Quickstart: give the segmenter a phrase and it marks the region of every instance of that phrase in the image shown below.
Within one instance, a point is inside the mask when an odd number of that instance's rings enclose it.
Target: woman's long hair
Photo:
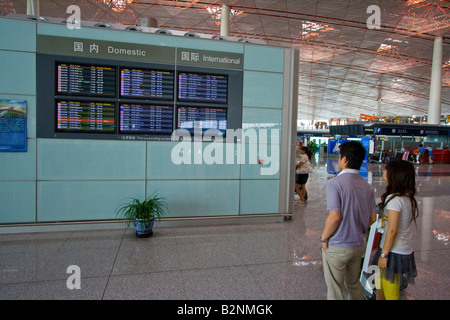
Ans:
[[[312,151],[310,150],[306,147],[302,147],[301,150],[305,151],[307,155],[309,160],[311,160],[312,156]]]
[[[401,160],[395,160],[388,163],[385,168],[387,171],[387,176],[388,184],[385,193],[381,197],[381,201],[380,206],[382,210],[394,196],[406,196],[410,198],[412,206],[412,218],[410,222],[414,221],[416,225],[416,219],[419,214],[417,203],[415,198],[416,190],[416,181],[415,170],[413,164],[407,161]],[[386,202],[386,199],[389,195],[393,196]]]

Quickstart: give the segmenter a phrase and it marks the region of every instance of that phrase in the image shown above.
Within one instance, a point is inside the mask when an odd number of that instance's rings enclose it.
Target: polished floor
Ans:
[[[317,170],[311,176],[307,185],[309,199],[306,204],[296,203],[293,221],[283,222],[190,227],[156,227],[154,237],[143,239],[136,238],[132,229],[126,229],[0,234],[0,299],[190,299],[311,300],[326,299],[326,286],[324,281],[319,239],[327,214],[324,190],[325,182],[333,176],[330,172],[330,163],[321,159]],[[414,230],[414,245],[418,274],[415,285],[411,285],[401,293],[401,300],[449,300],[450,296],[448,289],[450,285],[450,165],[434,164],[417,165],[418,199],[420,210],[420,217]],[[376,188],[376,197],[380,197],[385,185],[380,178],[381,164],[368,164],[367,179]],[[66,269],[73,264],[80,268],[80,289],[68,289],[68,283],[76,283]]]

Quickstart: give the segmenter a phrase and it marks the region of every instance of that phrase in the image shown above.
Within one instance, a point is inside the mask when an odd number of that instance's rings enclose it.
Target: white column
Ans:
[[[433,124],[440,125],[441,108],[441,97],[442,75],[442,53],[443,37],[437,37],[434,41],[433,56],[431,76],[430,91],[428,113],[428,124]]]
[[[377,117],[381,117],[382,102],[380,98],[378,101],[377,99]]]
[[[39,0],[27,0],[27,15],[38,16],[39,16]]]
[[[158,26],[158,22],[156,18],[152,17],[145,17],[140,19],[140,26],[143,27],[148,27],[157,28]]]
[[[229,24],[230,8],[228,5],[224,4],[222,4],[221,19],[220,35],[223,36],[229,36]]]

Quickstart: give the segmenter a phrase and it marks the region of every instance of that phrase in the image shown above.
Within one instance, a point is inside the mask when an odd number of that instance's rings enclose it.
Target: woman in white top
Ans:
[[[418,209],[415,197],[416,190],[415,181],[415,171],[412,163],[402,160],[396,160],[387,164],[382,174],[383,181],[387,182],[386,192],[382,196],[379,206],[382,211],[381,215],[383,219],[387,220],[387,232],[383,234],[380,246],[374,257],[374,263],[380,267],[380,272],[381,280],[377,287],[377,299],[399,300],[400,280],[402,276],[408,283],[414,283],[414,279],[417,275],[413,249],[412,244],[412,237],[411,222],[416,223],[416,219],[418,215]]]
[[[300,150],[300,155],[301,153],[300,159],[296,166],[297,171],[296,182],[296,191],[300,198],[298,201],[303,204],[306,200],[306,194],[307,196],[306,187],[305,187],[309,176],[308,173],[300,173],[299,170],[302,166],[303,165],[310,161],[312,156],[312,152],[306,147],[302,147]]]

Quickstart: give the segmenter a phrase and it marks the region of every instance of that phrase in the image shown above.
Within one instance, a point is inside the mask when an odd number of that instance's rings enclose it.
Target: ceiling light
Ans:
[[[313,36],[317,36],[320,33],[326,32],[334,29],[334,28],[327,25],[321,24],[315,22],[307,21],[303,21],[302,23],[302,27],[301,31],[303,39]]]
[[[377,52],[386,51],[396,48],[396,46],[391,45],[387,44],[383,44],[385,43],[381,44],[377,51]]]
[[[127,5],[128,4],[132,2],[134,0],[103,0],[104,4],[105,3],[113,9],[114,11],[119,12],[123,11]]]
[[[324,25],[317,23],[308,21],[304,21],[302,24],[302,31],[303,33],[307,32],[314,32],[319,31],[328,27],[328,25]]]
[[[406,5],[408,6],[420,3],[425,2],[424,0],[408,0]]]
[[[404,43],[408,44],[409,42],[405,40],[402,40],[394,39],[390,37],[386,38],[385,41],[387,41],[397,43]]]

